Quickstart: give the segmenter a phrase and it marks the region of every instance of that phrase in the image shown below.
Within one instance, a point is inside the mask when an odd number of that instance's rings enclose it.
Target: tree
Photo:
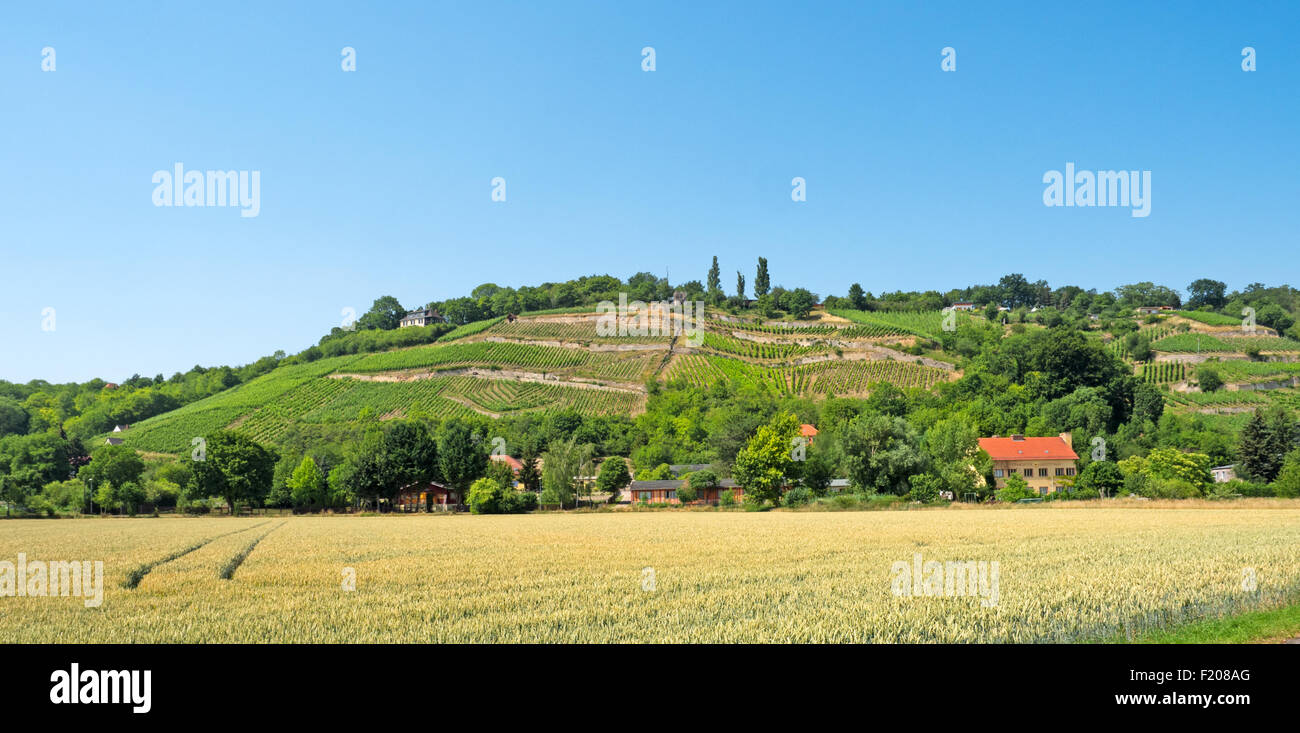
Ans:
[[[1274,495],[1285,498],[1295,498],[1300,496],[1300,448],[1288,453],[1276,479],[1273,484]]]
[[[1089,494],[1095,494],[1101,497],[1115,495],[1124,484],[1124,477],[1118,466],[1112,461],[1095,461],[1088,464],[1079,474],[1075,483],[1075,487],[1078,491]]]
[[[1282,308],[1275,304],[1268,304],[1259,309],[1256,314],[1256,319],[1259,324],[1275,329],[1280,334],[1291,328],[1296,323],[1295,319],[1285,312]]]
[[[1295,447],[1297,429],[1293,420],[1283,407],[1275,405],[1267,413],[1262,409],[1257,409],[1240,433],[1238,448],[1239,457],[1238,473],[1244,477],[1271,483],[1278,476],[1285,458]]]
[[[761,297],[769,292],[770,288],[770,280],[767,259],[759,256],[758,261],[756,277],[754,283],[754,293],[756,298]]]
[[[853,283],[849,288],[847,296],[851,307],[856,310],[866,310],[867,302],[863,289],[859,283]]]
[[[1214,309],[1222,308],[1226,301],[1224,294],[1226,289],[1225,283],[1210,279],[1203,278],[1193,281],[1188,287],[1189,298],[1186,305],[1188,309],[1194,310],[1207,306]]]
[[[416,483],[437,480],[440,468],[436,443],[422,423],[414,420],[402,420],[391,423],[384,434],[380,444],[381,468],[386,482],[396,489]]]
[[[543,456],[542,482],[544,487],[544,503],[559,503],[562,507],[574,499],[576,492],[576,478],[589,470],[594,448],[593,444],[577,444],[574,438],[567,440],[553,440]],[[554,501],[546,502],[547,497]]]
[[[537,466],[537,456],[535,450],[530,446],[525,448],[519,459],[522,465],[516,477],[523,490],[536,493],[540,488],[541,476]]]
[[[884,415],[864,415],[854,419],[846,427],[843,439],[846,466],[851,483],[860,492],[904,494],[910,490],[909,477],[924,470],[926,458],[920,448],[918,435],[903,418]]]
[[[28,432],[29,418],[28,414],[18,402],[8,397],[0,396],[0,436],[11,434],[23,435]]]
[[[1196,370],[1197,381],[1202,391],[1207,393],[1216,391],[1223,387],[1224,382],[1217,370],[1207,365],[1203,364]]]
[[[207,437],[205,460],[194,461],[190,487],[192,496],[224,498],[232,513],[240,503],[255,504],[261,502],[270,490],[278,457],[275,451],[264,447],[242,433],[222,430]]]
[[[444,423],[438,435],[436,451],[438,465],[443,479],[463,497],[472,482],[485,474],[489,459],[485,444],[478,439],[472,425],[466,421],[456,417]]]
[[[364,330],[373,329],[392,330],[398,328],[402,319],[407,312],[396,298],[392,296],[382,296],[374,301],[370,310],[359,318],[356,324],[358,329]]]
[[[969,419],[960,415],[941,420],[934,424],[925,434],[925,447],[930,459],[932,473],[939,481],[938,490],[951,491],[955,499],[965,494],[974,492],[979,478],[985,475],[992,466],[988,454],[980,449],[978,441],[980,436],[979,428]]]
[[[503,489],[499,482],[490,478],[484,477],[474,481],[469,488],[466,501],[472,514],[494,514],[501,513],[501,505]]]
[[[803,318],[807,316],[816,303],[816,298],[811,292],[803,288],[796,288],[787,295],[784,300],[785,309],[796,318]]]
[[[623,489],[631,483],[631,476],[625,460],[617,456],[609,458],[602,463],[597,480],[597,490],[611,495],[610,500],[613,501]]]
[[[1158,424],[1165,408],[1164,397],[1156,386],[1146,382],[1141,382],[1135,387],[1134,394],[1133,421],[1140,423],[1148,421],[1154,424]]]
[[[720,290],[721,286],[720,279],[720,269],[716,254],[712,259],[712,265],[708,272],[707,279],[707,288],[710,293]]]
[[[1004,488],[997,490],[996,494],[999,501],[1011,503],[1024,499],[1036,496],[1029,488],[1027,483],[1023,477],[1018,474],[1012,474],[1007,480]]]
[[[327,485],[324,475],[311,457],[307,456],[303,458],[301,462],[286,483],[290,491],[291,498],[294,504],[300,506],[324,506],[327,502]]]
[[[740,271],[737,271],[737,296],[742,302],[745,298],[745,279],[743,275]]]
[[[799,420],[791,413],[781,413],[770,423],[761,427],[737,456],[733,468],[733,474],[738,483],[744,488],[746,497],[760,503],[770,500],[779,504],[781,491],[797,473],[792,455],[792,440],[799,434]]]
[[[110,483],[116,486],[122,486],[128,483],[138,483],[145,469],[145,465],[134,450],[124,445],[108,445],[100,448],[93,453],[91,462],[84,467],[80,473],[83,480],[92,479],[97,488],[100,483]]]

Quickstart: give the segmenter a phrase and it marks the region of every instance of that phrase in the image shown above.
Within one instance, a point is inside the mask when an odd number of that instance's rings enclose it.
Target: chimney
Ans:
[[[1013,434],[1011,437],[1013,441],[1024,441],[1025,437],[1023,434]]]
[[[1066,446],[1072,449],[1072,436],[1071,432],[1063,432],[1058,435],[1065,442]]]

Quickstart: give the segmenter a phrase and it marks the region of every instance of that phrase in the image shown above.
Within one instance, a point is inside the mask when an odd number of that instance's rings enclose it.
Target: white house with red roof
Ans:
[[[1005,488],[1007,479],[1014,475],[1020,475],[1025,480],[1031,490],[1041,495],[1052,493],[1067,485],[1071,485],[1077,473],[1077,462],[1079,458],[1072,448],[1072,435],[1065,432],[1053,437],[1028,437],[1020,435],[979,439],[980,448],[987,452],[992,460],[994,478],[998,489]]]

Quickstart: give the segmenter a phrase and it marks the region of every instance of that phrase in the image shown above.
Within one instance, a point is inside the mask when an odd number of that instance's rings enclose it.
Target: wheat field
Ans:
[[[1053,642],[1121,638],[1129,632],[1300,599],[1300,503],[1261,500],[1206,507],[1112,508],[1086,504],[869,512],[742,512],[686,511],[468,516],[81,519],[0,521],[0,560],[103,560],[106,576],[102,606],[89,608],[78,598],[0,596],[0,637],[12,642]],[[922,561],[998,563],[996,604],[987,596],[895,594],[899,562],[911,566],[919,552]]]

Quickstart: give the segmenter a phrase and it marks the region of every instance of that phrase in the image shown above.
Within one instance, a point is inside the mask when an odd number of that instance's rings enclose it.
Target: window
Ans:
[[[1049,491],[1049,487],[1039,487],[1039,494],[1043,496],[1047,495]]]
[[[1056,476],[1060,476],[1064,475],[1064,468],[1060,467],[1055,468],[1055,474]]]
[[[1074,467],[1070,467],[1066,469],[1066,475],[1070,476],[1074,476],[1076,474],[1076,470]]]
[[[1038,468],[1038,477],[1044,477],[1048,476],[1048,468]]]
[[[672,500],[677,498],[675,490],[667,490],[667,499]]]
[[[1004,475],[1004,470],[999,468],[1000,469],[994,469],[994,474],[995,478],[1002,478]]]
[[[1024,468],[1023,471],[1023,475],[1026,477],[1033,477],[1033,468]]]

